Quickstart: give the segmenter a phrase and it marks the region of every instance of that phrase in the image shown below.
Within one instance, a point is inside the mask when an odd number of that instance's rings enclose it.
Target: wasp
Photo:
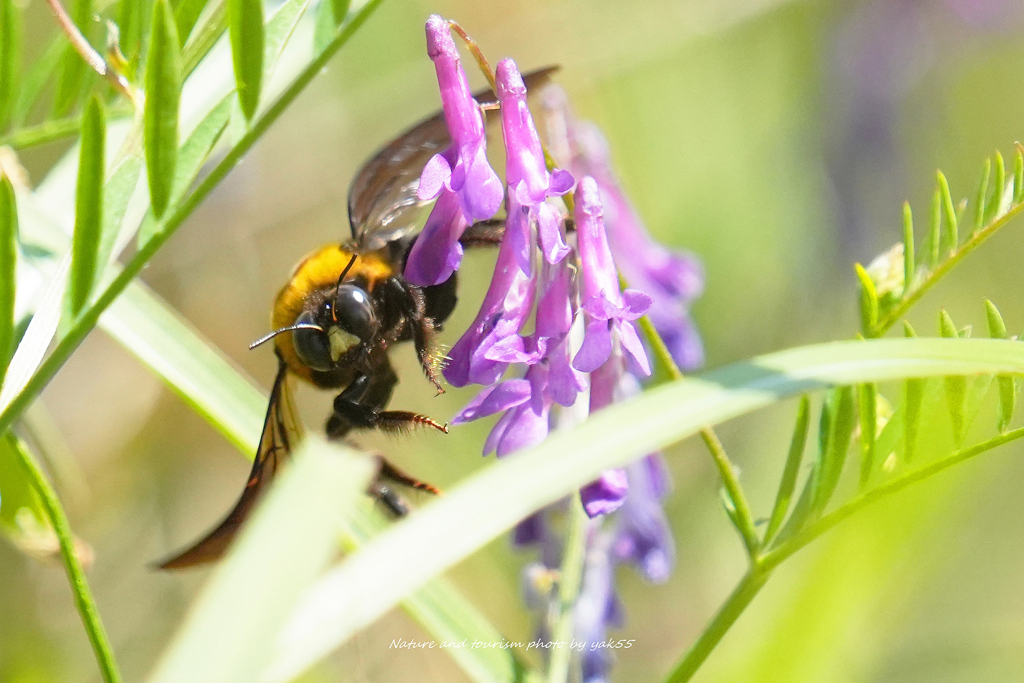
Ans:
[[[289,382],[290,375],[325,390],[339,390],[325,428],[328,439],[343,440],[351,431],[377,429],[392,433],[423,425],[447,433],[447,425],[413,412],[386,409],[398,380],[388,355],[393,345],[412,340],[425,377],[442,393],[438,372],[440,361],[434,338],[457,304],[456,273],[441,284],[421,288],[407,281],[402,274],[406,258],[417,236],[415,216],[425,203],[416,197],[420,174],[429,159],[452,143],[441,111],[387,143],[359,169],[350,186],[348,204],[351,239],[323,246],[300,261],[274,301],[271,332],[249,348],[273,341],[278,364],[259,445],[244,491],[226,519],[195,544],[159,564],[162,569],[177,569],[214,561],[222,555],[259,498],[302,435]],[[408,475],[381,457],[378,477],[369,492],[397,517],[405,514],[407,508],[392,486],[398,484],[437,494],[437,489]],[[492,220],[470,225],[460,240],[464,247],[498,244],[504,229],[503,220]],[[548,67],[523,76],[529,91],[546,82],[556,67]],[[495,94],[489,89],[473,95],[485,112],[498,106]],[[488,125],[498,119],[490,115]]]

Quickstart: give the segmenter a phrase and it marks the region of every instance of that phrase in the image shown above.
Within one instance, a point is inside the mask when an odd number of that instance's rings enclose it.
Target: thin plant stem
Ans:
[[[981,229],[976,231],[961,245],[952,252],[949,257],[928,273],[926,277],[875,326],[866,335],[873,338],[885,334],[895,323],[899,321],[914,304],[965,257],[1021,212],[1024,208],[1024,202],[1014,205],[999,217]]]
[[[0,146],[9,146],[15,149],[24,149],[56,141],[76,135],[81,129],[81,115],[73,115],[63,118],[50,120],[34,125],[16,129],[4,136],[0,137]],[[120,118],[125,118],[131,116],[131,110],[114,108],[106,114],[108,122]]]
[[[552,631],[552,641],[562,644],[552,648],[548,670],[548,683],[568,683],[572,649],[568,647],[574,631],[575,619],[575,607],[581,585],[587,537],[588,518],[583,508],[579,493],[577,492],[570,497],[569,522],[558,587],[558,611]]]
[[[371,0],[338,33],[324,51],[314,58],[279,97],[270,105],[192,193],[179,200],[178,204],[164,214],[153,237],[141,246],[124,268],[91,305],[84,309],[23,388],[0,414],[0,433],[9,429],[13,422],[48,383],[96,324],[100,316],[145,266],[153,255],[204,200],[306,87],[323,69],[326,64],[383,1]]]
[[[742,613],[762,588],[771,573],[752,565],[697,640],[691,647],[665,680],[665,683],[682,683],[689,681]]]
[[[57,537],[62,559],[81,619],[95,654],[103,679],[107,683],[120,683],[121,678],[112,650],[83,570],[74,550],[74,538],[65,513],[56,494],[39,466],[29,452],[21,444],[16,444],[14,449],[25,472],[40,499]],[[7,438],[15,438],[9,434]]]
[[[75,49],[92,69],[109,82],[113,87],[124,95],[136,107],[140,104],[138,96],[124,75],[113,69],[110,65],[89,43],[58,0],[46,0],[53,12],[60,27]]]

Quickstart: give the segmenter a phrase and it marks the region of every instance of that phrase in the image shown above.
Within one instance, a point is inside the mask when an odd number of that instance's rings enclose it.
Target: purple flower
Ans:
[[[470,91],[457,48],[451,37],[448,22],[434,14],[426,22],[428,56],[434,61],[446,123],[452,140],[451,147],[429,160],[421,175],[417,196],[422,200],[438,198],[427,223],[411,249],[404,273],[412,283],[424,286],[438,284],[448,279],[460,264],[463,252],[459,239],[466,227],[477,221],[491,218],[500,206],[503,194],[502,184],[486,158],[486,136],[482,114]]]
[[[596,181],[601,193],[608,242],[620,271],[630,286],[649,294],[654,302],[647,314],[675,360],[683,370],[695,369],[703,362],[703,351],[700,339],[687,313],[689,303],[702,292],[703,276],[699,262],[691,255],[669,250],[651,238],[619,185],[612,168],[607,142],[594,124],[576,121],[563,90],[553,85],[545,89],[542,95],[553,154],[578,177],[590,174]]]
[[[673,540],[661,503],[669,488],[668,477],[662,457],[656,453],[628,465],[626,469],[630,490],[616,518],[616,531],[612,552],[618,561],[626,561],[634,564],[646,579],[655,583],[664,583],[668,578],[674,565],[675,553]]]
[[[513,59],[504,59],[498,65],[496,71],[497,94],[501,107],[503,133],[506,150],[506,180],[508,187],[508,217],[505,228],[515,240],[516,254],[522,270],[529,272],[531,268],[531,236],[533,225],[537,226],[538,243],[547,262],[552,264],[562,260],[570,251],[561,231],[562,222],[555,207],[545,202],[548,197],[559,196],[571,190],[575,182],[571,174],[559,168],[550,173],[547,169],[542,146],[526,101],[527,90]]]
[[[606,236],[599,190],[595,180],[588,176],[581,180],[575,196],[576,205],[575,210],[577,234],[583,277],[581,299],[583,311],[587,314],[586,332],[583,343],[573,362],[575,369],[585,372],[594,371],[608,360],[617,340],[633,371],[646,376],[650,374],[650,364],[633,322],[651,308],[652,298],[639,290],[628,289],[624,292],[620,291],[618,276]]]

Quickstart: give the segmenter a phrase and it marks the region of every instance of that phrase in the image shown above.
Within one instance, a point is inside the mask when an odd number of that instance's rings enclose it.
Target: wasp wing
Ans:
[[[350,186],[348,204],[353,241],[361,251],[377,249],[413,231],[418,210],[430,202],[419,200],[416,195],[420,175],[428,160],[451,145],[451,139],[441,110],[434,115],[411,128],[386,145],[361,167]],[[528,90],[533,91],[547,82],[558,66],[552,66],[533,71],[523,77]],[[494,92],[488,88],[473,94],[479,104],[492,104],[497,101]],[[498,117],[487,116],[488,127],[498,121]]]
[[[213,562],[221,557],[250,513],[259,497],[302,436],[301,425],[297,418],[287,375],[287,365],[278,355],[279,366],[271,394],[258,450],[243,493],[232,510],[222,522],[208,534],[192,546],[158,565],[162,569],[178,569]]]

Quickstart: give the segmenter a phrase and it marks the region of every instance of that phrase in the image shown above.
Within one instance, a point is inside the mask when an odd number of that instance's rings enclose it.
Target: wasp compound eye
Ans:
[[[293,342],[296,353],[301,361],[313,370],[328,371],[332,369],[333,364],[329,340],[327,334],[321,329],[310,327],[293,330]],[[304,312],[296,319],[296,324],[314,324],[313,315],[308,312]]]
[[[337,289],[333,314],[338,325],[346,332],[356,337],[363,342],[368,342],[376,332],[377,323],[372,304],[366,291],[360,287],[352,284],[342,284]]]

